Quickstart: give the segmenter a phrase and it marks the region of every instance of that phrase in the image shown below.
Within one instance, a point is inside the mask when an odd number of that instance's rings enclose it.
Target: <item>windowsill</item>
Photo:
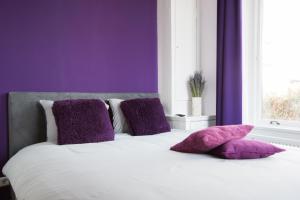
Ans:
[[[300,147],[300,129],[288,127],[259,126],[256,126],[249,136],[250,138],[262,140],[269,142],[271,142],[288,145],[296,146]]]
[[[261,126],[257,125],[259,126],[255,126],[255,130],[260,131],[270,131],[274,132],[272,131],[283,133],[300,134],[300,128],[292,127],[280,126],[274,127],[276,126]]]

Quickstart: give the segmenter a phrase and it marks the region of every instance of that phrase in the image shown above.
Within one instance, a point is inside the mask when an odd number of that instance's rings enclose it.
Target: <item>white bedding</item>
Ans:
[[[300,200],[300,152],[299,148],[285,147],[288,151],[265,159],[249,160],[227,160],[219,159],[206,155],[186,154],[170,151],[169,148],[186,137],[188,133],[184,132],[174,131],[173,132],[150,136],[133,137],[122,134],[116,134],[116,141],[94,144],[68,145],[60,146],[49,143],[42,143],[30,146],[22,150],[9,160],[2,172],[8,177],[19,200],[217,200],[221,199],[240,200]]]

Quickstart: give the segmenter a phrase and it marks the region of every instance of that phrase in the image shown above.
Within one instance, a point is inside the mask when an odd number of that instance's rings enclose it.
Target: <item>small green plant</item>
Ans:
[[[206,81],[204,79],[202,72],[195,72],[195,74],[189,78],[189,84],[192,96],[193,97],[201,97],[203,92]]]

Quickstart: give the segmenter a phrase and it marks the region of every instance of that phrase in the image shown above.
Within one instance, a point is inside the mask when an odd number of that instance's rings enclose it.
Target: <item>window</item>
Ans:
[[[267,126],[292,127],[300,128],[300,28],[299,24],[300,16],[300,0],[257,0],[253,10],[256,14],[253,20],[253,30],[254,36],[251,41],[254,41],[255,45],[252,46],[253,50],[253,63],[254,70],[249,70],[251,75],[248,78],[248,84],[253,86],[252,93],[252,97],[248,94],[250,104],[249,113],[252,113],[252,121],[258,125]],[[251,48],[251,44],[246,46]],[[251,66],[248,63],[248,68]],[[246,38],[249,40],[249,36]]]

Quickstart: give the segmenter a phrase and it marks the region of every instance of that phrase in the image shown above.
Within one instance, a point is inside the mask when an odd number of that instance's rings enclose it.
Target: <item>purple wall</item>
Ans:
[[[157,92],[157,41],[156,18],[156,0],[50,0],[0,0],[0,7],[0,165],[1,169],[7,158],[7,91],[42,91],[105,92]]]

